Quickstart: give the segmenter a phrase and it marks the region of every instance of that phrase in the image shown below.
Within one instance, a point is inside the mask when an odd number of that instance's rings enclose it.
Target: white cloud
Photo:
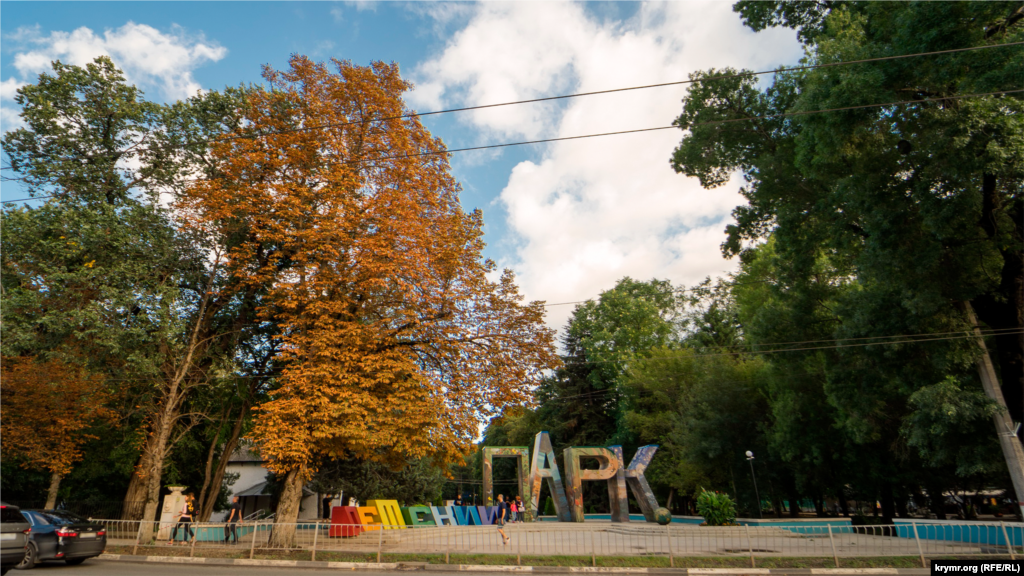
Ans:
[[[15,89],[29,82],[35,82],[39,73],[52,71],[51,62],[57,59],[67,64],[84,66],[103,54],[109,56],[124,73],[128,81],[142,88],[149,96],[173,100],[194,95],[202,86],[193,78],[193,70],[206,63],[219,61],[227,55],[227,49],[198,35],[191,35],[175,24],[166,34],[150,26],[129,22],[119,28],[105,30],[101,36],[84,26],[71,32],[53,30],[47,35],[42,34],[39,27],[24,27],[4,36],[5,48],[14,53],[13,66],[19,73],[20,79],[10,78],[3,80],[0,95],[0,130],[5,132],[23,125],[13,101]]]
[[[523,162],[514,168],[501,195],[516,252],[503,264],[514,269],[527,296],[557,302],[593,297],[625,275],[640,279],[667,278],[678,284],[692,284],[708,275],[716,276],[735,267],[718,252],[732,208],[742,202],[737,181],[712,191],[703,190],[697,181],[673,173],[668,161],[682,134],[676,129],[656,132],[547,144],[539,160]],[[579,3],[479,3],[466,26],[453,35],[441,53],[421,65],[414,74],[417,85],[409,100],[421,109],[482,104],[681,80],[691,72],[712,67],[763,68],[797,60],[802,52],[792,33],[781,29],[756,34],[744,28],[728,2],[647,3],[634,19],[626,22],[594,18]],[[678,86],[572,99],[558,104],[528,104],[468,113],[461,116],[487,142],[566,136],[669,125],[679,113],[686,88]],[[549,308],[551,325],[563,325],[572,307]]]
[[[49,71],[53,60],[60,60],[64,63],[83,66],[101,55],[108,55],[124,72],[128,80],[144,88],[156,88],[165,99],[177,99],[195,94],[201,87],[192,74],[194,69],[206,63],[219,61],[227,55],[227,49],[198,35],[190,34],[175,24],[166,34],[150,26],[129,22],[119,28],[105,30],[101,35],[88,28],[82,27],[70,32],[53,30],[47,35],[42,34],[39,28],[22,28],[6,39],[14,45],[13,65],[24,81],[34,81],[37,74]]]
[[[16,95],[18,89],[25,85],[25,83],[17,80],[12,77],[0,82],[0,99],[5,100],[13,101]]]
[[[346,0],[345,3],[347,6],[354,7],[358,11],[376,11],[377,7],[377,2],[373,0]]]

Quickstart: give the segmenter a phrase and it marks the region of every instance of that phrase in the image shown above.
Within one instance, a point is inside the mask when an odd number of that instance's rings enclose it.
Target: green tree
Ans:
[[[756,515],[754,492],[745,455],[748,449],[763,458],[767,452],[765,432],[769,413],[765,391],[767,363],[759,357],[736,357],[724,354],[702,354],[690,349],[661,349],[653,352],[648,360],[632,365],[624,383],[633,399],[624,419],[643,443],[659,443],[658,456],[649,468],[651,481],[684,494],[697,494],[701,487],[717,488],[733,494],[742,510]]]
[[[1004,395],[1015,420],[1024,414],[1022,262],[1024,203],[1021,192],[1024,145],[1019,95],[958,97],[1015,88],[1019,81],[1019,47],[993,49],[781,73],[762,91],[752,77],[712,79],[716,71],[698,73],[677,124],[688,131],[671,160],[677,171],[700,178],[707,188],[722,185],[736,169],[748,180],[742,191],[750,204],[735,210],[736,221],[723,248],[727,255],[741,254],[770,235],[791,282],[782,282],[784,289],[806,293],[790,318],[831,316],[830,337],[856,338],[964,330],[973,308],[988,327],[1010,329],[994,339]],[[1024,36],[1018,4],[957,2],[941,4],[740,2],[735,7],[754,30],[783,24],[798,29],[812,64],[1006,43]],[[981,354],[970,342],[844,347],[828,363],[826,397],[835,410],[836,424],[860,447],[870,446],[914,469],[913,458],[927,456],[920,443],[916,455],[906,455],[905,425],[924,404],[908,402],[917,391],[953,376],[970,392],[980,389],[971,362]],[[824,300],[814,298],[813,291],[830,291],[813,276],[823,258],[838,272],[831,285],[850,285]],[[765,116],[911,100],[922,102],[783,117]],[[893,515],[892,487],[880,486],[886,516]],[[762,117],[754,120],[712,124],[707,122]],[[979,439],[980,454],[989,448]]]
[[[216,166],[206,157],[207,139],[237,125],[238,91],[210,92],[168,106],[149,102],[136,87],[131,86],[108,58],[102,57],[83,67],[53,62],[53,74],[41,74],[37,83],[20,88],[16,98],[26,127],[5,134],[2,145],[14,173],[31,195],[51,198],[39,208],[9,207],[3,212],[3,354],[82,361],[115,386],[115,407],[122,416],[124,443],[137,449],[137,462],[125,501],[146,500],[146,518],[155,518],[162,473],[177,441],[191,428],[205,422],[205,411],[183,411],[195,391],[219,377],[216,369],[235,356],[235,346],[245,335],[246,317],[254,307],[251,298],[219,298],[224,278],[205,238],[178,230],[174,216],[160,204],[161,194],[175,194],[198,175],[216,173]]]
[[[539,420],[552,435],[553,443],[566,446],[601,445],[628,441],[627,431],[620,425],[621,414],[619,382],[631,360],[646,357],[653,349],[668,345],[678,338],[682,302],[670,282],[662,280],[637,281],[625,276],[612,289],[602,292],[599,298],[577,306],[565,329],[562,342],[564,367],[542,382],[535,393]]]

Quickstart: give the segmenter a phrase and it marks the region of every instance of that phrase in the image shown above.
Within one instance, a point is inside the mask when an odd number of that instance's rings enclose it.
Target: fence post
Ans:
[[[596,547],[594,541],[594,533],[592,528],[590,531],[590,535],[592,555],[592,566],[596,567]]]
[[[913,528],[916,543],[923,568],[928,568],[923,552],[916,524],[915,522],[911,522],[912,530]],[[895,525],[893,529],[895,530]]]
[[[748,543],[748,549],[752,568],[756,567],[755,565],[755,561],[753,553],[752,542],[750,536],[750,528],[749,524],[745,525],[746,531],[746,535]]]
[[[145,521],[143,520],[139,522],[139,528],[137,531],[137,535],[135,544],[133,548],[132,555],[137,555],[137,548],[139,547],[143,528]]]
[[[521,565],[521,548],[520,544],[521,536],[517,534],[516,552],[517,554],[517,565]]]
[[[1013,544],[1010,539],[1004,522],[1000,522],[1001,527],[1003,534],[1011,560],[1015,560],[1015,555],[1014,548]]]
[[[319,530],[320,526],[320,522],[318,521],[314,523],[314,537],[313,541],[311,557],[311,561],[315,561],[316,553],[316,547]]]
[[[449,564],[450,551],[450,547],[451,531],[446,529],[445,534],[446,545],[445,558],[446,564]],[[443,530],[444,525],[442,520],[441,526]]]
[[[192,534],[190,546],[190,551],[189,558],[194,557],[194,550],[199,531],[199,527],[196,527],[195,531]],[[191,521],[188,526],[189,529],[194,524],[198,524]]]
[[[834,562],[836,568],[839,568],[839,564],[838,560],[837,553],[834,541],[833,533],[831,524],[829,522],[828,527],[828,531]]]
[[[672,546],[671,527],[670,523],[666,525],[666,529],[668,541],[668,551],[670,563],[670,567],[674,567],[674,559]]]
[[[250,551],[249,559],[254,559],[254,551],[257,533],[258,531],[259,522],[257,520],[253,525],[253,533]]]
[[[381,562],[381,554],[383,535],[384,531],[384,527],[382,524],[379,530],[379,537],[377,557],[377,563],[380,564]]]

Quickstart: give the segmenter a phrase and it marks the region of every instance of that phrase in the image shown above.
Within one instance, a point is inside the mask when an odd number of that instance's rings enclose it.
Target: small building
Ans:
[[[265,467],[266,462],[251,446],[240,443],[230,456],[226,468],[226,475],[238,475],[237,479],[229,489],[229,497],[238,496],[242,507],[243,518],[267,517],[275,511],[277,504],[277,496],[269,492],[270,486],[267,481],[269,469]],[[304,486],[298,519],[303,520],[317,519],[320,508],[318,495]],[[218,522],[227,519],[227,510],[211,514],[211,521]]]

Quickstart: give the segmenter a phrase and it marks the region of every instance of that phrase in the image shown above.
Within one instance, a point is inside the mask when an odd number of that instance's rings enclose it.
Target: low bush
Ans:
[[[700,493],[697,497],[697,508],[698,512],[705,520],[706,525],[711,526],[725,526],[736,525],[735,520],[736,516],[735,505],[731,499],[727,494],[701,489]]]

